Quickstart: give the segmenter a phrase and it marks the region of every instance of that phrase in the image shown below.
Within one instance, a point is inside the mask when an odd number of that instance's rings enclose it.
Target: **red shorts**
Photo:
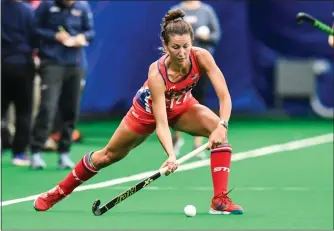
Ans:
[[[148,135],[154,132],[156,127],[156,122],[153,114],[146,112],[145,110],[135,103],[133,105],[127,113],[123,120],[128,128],[133,132],[137,134],[146,135]],[[167,112],[168,122],[171,127],[177,121],[178,117],[194,105],[200,103],[193,97],[188,100],[188,101],[174,109],[175,110],[169,111]]]

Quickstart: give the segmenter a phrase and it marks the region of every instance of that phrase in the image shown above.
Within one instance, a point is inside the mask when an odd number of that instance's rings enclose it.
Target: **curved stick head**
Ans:
[[[93,214],[97,216],[100,216],[101,215],[101,211],[99,207],[99,206],[101,202],[100,200],[96,200],[93,204],[92,209]]]
[[[316,20],[315,18],[308,14],[303,12],[301,12],[297,14],[297,23],[301,24],[304,21],[306,21],[310,23],[314,23]]]
[[[305,18],[306,16],[306,14],[302,12],[299,12],[297,15],[296,19],[298,24],[301,24]]]

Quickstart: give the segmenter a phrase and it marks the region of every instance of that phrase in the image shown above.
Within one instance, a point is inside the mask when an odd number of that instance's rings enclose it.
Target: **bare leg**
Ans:
[[[128,129],[123,120],[106,146],[102,149],[93,153],[91,157],[92,163],[96,169],[100,169],[105,167],[122,159],[134,148],[141,144],[149,135],[141,135],[134,133]]]
[[[207,137],[207,139],[210,135],[218,125],[220,120],[218,116],[208,108],[204,106],[199,104],[194,104],[190,109],[185,112],[179,117],[177,122],[174,124],[173,128],[179,131],[181,131],[189,134],[194,136]]]
[[[202,144],[203,136],[208,137],[211,133],[217,126],[219,122],[219,117],[209,109],[204,106],[199,104],[195,104],[188,110],[181,115],[176,123],[173,127],[178,130],[185,132],[194,136],[194,150]],[[204,151],[196,156],[202,159],[208,159]]]

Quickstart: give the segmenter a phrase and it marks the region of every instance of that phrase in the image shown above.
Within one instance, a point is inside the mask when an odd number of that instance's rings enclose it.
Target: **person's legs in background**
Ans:
[[[60,110],[58,110],[53,124],[51,134],[50,134],[48,139],[45,144],[44,149],[44,151],[56,151],[58,148],[58,142],[60,141],[61,137],[61,130],[63,126],[63,122]],[[72,135],[72,142],[75,143],[80,143],[82,140],[82,135],[80,131],[77,128],[73,130]],[[83,87],[82,85],[81,89],[81,93],[82,93]]]
[[[177,131],[174,131],[174,133],[172,139],[174,151],[177,157],[180,153],[181,149],[184,144],[184,138],[182,136],[181,132]]]
[[[12,138],[9,128],[8,121],[8,109],[10,104],[12,100],[12,96],[13,92],[9,89],[12,89],[12,85],[13,81],[10,74],[7,69],[5,64],[2,61],[1,76],[1,151],[4,149],[11,148]]]
[[[55,115],[58,108],[58,103],[65,74],[65,67],[61,65],[53,64],[47,62],[49,61],[42,61],[40,68],[41,84],[40,88],[41,90],[41,97],[38,114],[36,118],[34,123],[31,141],[31,168],[36,169],[41,169],[46,167],[46,163],[44,161],[42,157],[42,152],[45,143],[48,138]]]
[[[35,68],[32,62],[18,69],[17,68],[19,80],[17,80],[14,95],[13,101],[15,106],[15,133],[12,145],[12,149],[15,157],[21,159],[25,160],[24,165],[28,165],[31,163],[26,156],[27,149],[29,145],[31,132],[32,118],[33,92],[33,83],[35,75]],[[14,157],[13,163],[16,164]]]
[[[37,71],[34,81],[34,86],[33,109],[33,121],[34,123],[35,119],[37,116],[39,109],[41,97],[40,95],[41,91],[41,79],[38,72]],[[56,142],[51,139],[51,135],[46,142],[44,146],[43,152],[44,151],[56,151],[57,147],[57,146]],[[40,60],[37,55],[34,58],[35,65],[37,69],[40,67]],[[52,126],[55,127],[59,127],[58,124]],[[58,117],[60,116],[55,116]]]
[[[81,82],[84,76],[84,71],[81,67],[75,66],[67,66],[66,69],[65,77],[59,102],[59,111],[62,123],[59,142],[58,146],[59,158],[58,168],[64,169],[65,168],[73,168],[74,164],[69,156],[70,150],[72,143],[72,135],[75,128],[79,113],[80,106],[81,90]]]
[[[3,155],[3,151],[7,150],[7,149],[11,148],[12,142],[12,136],[9,129],[8,124],[7,118],[6,117],[2,117],[1,120],[1,152]]]
[[[13,140],[11,145],[13,156],[12,163],[17,166],[27,166],[30,162],[26,155],[27,147],[28,149],[31,127],[32,107],[33,93],[33,81],[35,73],[35,69],[33,63],[19,65],[7,64],[3,63],[2,74],[2,109],[1,113],[2,119],[8,117],[8,109],[11,101],[13,102],[15,115],[11,115],[14,119],[13,123],[15,126]],[[9,128],[6,124],[8,132],[9,133]]]

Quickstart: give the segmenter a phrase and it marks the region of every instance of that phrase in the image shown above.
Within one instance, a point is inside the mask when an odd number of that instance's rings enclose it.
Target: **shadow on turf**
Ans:
[[[128,211],[116,212],[110,211],[104,214],[103,217],[107,217],[112,216],[112,217],[123,216],[130,216],[128,215],[135,216],[174,216],[178,216],[176,217],[182,216],[186,217],[184,213],[181,211],[182,212],[168,211],[143,211],[135,210],[133,211]],[[214,216],[206,212],[197,212],[196,216]]]
[[[127,210],[128,211],[122,210],[124,211],[110,211],[101,216],[96,216],[97,220],[99,218],[107,217],[111,218],[112,217],[122,217],[129,216],[129,215],[138,217],[142,216],[146,217],[163,216],[174,216],[178,217],[182,216],[186,217],[184,213],[181,211],[182,212],[170,211],[153,211]],[[93,213],[91,211],[79,209],[69,209],[71,210],[63,209],[57,209],[53,209],[46,212],[38,212],[36,211],[37,214],[44,215],[61,214],[77,214],[94,217]],[[214,216],[205,211],[203,212],[197,212],[196,216],[200,216],[203,217],[208,216],[221,217],[218,215]],[[20,212],[25,213],[28,212],[25,210]],[[239,215],[232,215],[230,216],[235,216],[239,217]]]

